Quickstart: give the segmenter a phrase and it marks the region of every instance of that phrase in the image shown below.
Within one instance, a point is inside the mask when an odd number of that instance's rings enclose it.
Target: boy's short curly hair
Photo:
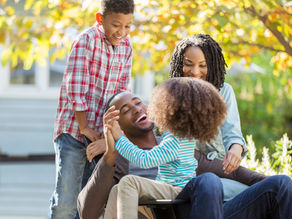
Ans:
[[[132,0],[102,0],[101,3],[100,13],[105,16],[106,15],[113,12],[115,13],[132,14],[134,13],[134,1]]]
[[[184,137],[192,139],[197,139],[201,142],[210,142],[218,133],[218,129],[225,119],[226,113],[226,104],[216,88],[208,82],[199,79],[187,77],[183,77],[179,78],[173,78],[166,81],[154,88],[148,110],[148,115],[150,119],[154,121],[161,131],[169,130],[173,134],[183,138]]]

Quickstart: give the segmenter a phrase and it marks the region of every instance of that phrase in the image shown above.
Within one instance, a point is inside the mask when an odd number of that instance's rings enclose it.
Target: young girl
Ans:
[[[117,218],[137,218],[138,200],[158,198],[169,199],[174,199],[186,184],[196,176],[197,161],[194,157],[195,138],[202,142],[209,141],[217,135],[218,128],[222,123],[226,114],[226,107],[223,99],[215,87],[209,83],[199,79],[191,78],[175,78],[167,81],[156,87],[153,92],[150,104],[148,108],[148,115],[158,127],[160,131],[165,133],[162,142],[151,150],[147,151],[140,149],[129,141],[122,133],[117,122],[118,117],[110,118],[105,114],[104,120],[106,141],[108,145],[108,150],[113,150],[114,141],[116,141],[114,147],[119,153],[131,162],[143,168],[147,168],[158,166],[158,172],[157,181],[149,180],[135,176],[127,176],[122,179],[116,188],[112,189],[107,206],[110,209],[117,204]],[[217,181],[213,185],[216,192],[210,187],[208,188],[211,192],[209,204],[222,202],[222,184],[211,174],[207,174],[206,177],[210,182]],[[221,218],[222,210],[213,205],[214,214],[207,218]],[[204,204],[201,200],[207,200],[205,192],[202,199],[198,198],[194,199],[199,207]],[[105,218],[116,218],[115,212],[106,210]],[[209,215],[211,211],[209,209],[202,212],[201,210],[195,211],[202,219],[208,211]],[[144,116],[137,114],[137,119],[133,122],[143,122]],[[122,109],[120,113],[128,113]]]
[[[225,83],[226,65],[222,51],[222,50],[218,43],[208,35],[204,34],[197,34],[182,40],[178,43],[171,58],[169,78],[180,77],[192,77],[201,79],[209,82],[217,88],[222,96],[227,106],[227,115],[225,120],[220,129],[219,133],[216,138],[216,140],[206,144],[200,145],[197,149],[207,154],[217,154],[217,158],[224,160],[223,167],[228,174],[237,169],[240,164],[242,158],[247,152],[246,144],[241,132],[239,113],[238,114],[237,104],[234,92],[232,88],[229,84]]]

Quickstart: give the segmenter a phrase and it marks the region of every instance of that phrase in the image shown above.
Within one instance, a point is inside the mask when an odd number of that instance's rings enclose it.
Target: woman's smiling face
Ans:
[[[183,64],[183,72],[185,77],[190,77],[199,78],[205,80],[206,80],[207,74],[208,73],[207,64],[204,54],[200,48],[195,46],[191,46],[187,48],[184,55]]]

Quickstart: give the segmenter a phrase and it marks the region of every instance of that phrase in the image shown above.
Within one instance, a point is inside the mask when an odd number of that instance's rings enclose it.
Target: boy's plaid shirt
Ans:
[[[61,87],[58,107],[54,130],[54,141],[61,133],[68,133],[78,140],[82,141],[74,111],[86,111],[88,126],[101,133],[103,129],[103,115],[107,101],[115,92],[122,90],[127,90],[130,79],[132,62],[132,47],[128,38],[124,39],[119,46],[113,47],[106,38],[102,30],[98,26],[94,26],[79,35],[73,44],[69,56]]]

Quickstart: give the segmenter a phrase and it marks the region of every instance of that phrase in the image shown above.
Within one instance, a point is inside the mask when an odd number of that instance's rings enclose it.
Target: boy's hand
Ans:
[[[80,133],[84,135],[92,141],[92,142],[97,140],[101,138],[100,134],[95,131],[92,129],[88,127],[87,119],[86,116],[86,112],[82,111],[75,111],[76,120],[77,120],[80,131]]]
[[[88,127],[87,127],[83,129],[80,129],[80,133],[84,135],[88,138],[93,142],[98,140],[101,139],[101,134],[100,134]]]
[[[88,162],[92,162],[93,158],[100,154],[104,153],[106,150],[106,143],[104,138],[102,138],[100,139],[95,141],[91,143],[87,146],[86,151],[87,159],[90,161]]]

